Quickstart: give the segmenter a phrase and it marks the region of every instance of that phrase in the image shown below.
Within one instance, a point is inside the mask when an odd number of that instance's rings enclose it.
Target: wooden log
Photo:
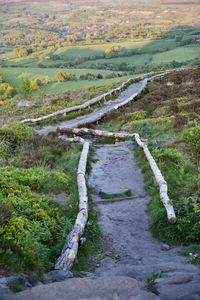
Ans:
[[[77,174],[83,174],[85,176],[86,171],[87,159],[88,154],[89,150],[89,142],[85,142],[83,148],[79,162],[79,164]]]
[[[19,122],[22,123],[35,123],[46,120],[50,118],[55,117],[61,115],[65,115],[70,112],[81,110],[88,108],[91,105],[93,105],[101,101],[106,99],[106,97],[111,95],[114,93],[123,89],[125,85],[129,84],[130,83],[132,79],[131,78],[124,82],[120,85],[120,86],[109,91],[92,99],[87,101],[82,104],[67,108],[49,114],[41,117],[30,119],[26,119]]]
[[[174,223],[176,222],[176,217],[173,206],[168,196],[167,189],[167,184],[162,174],[155,161],[148,148],[146,144],[141,141],[139,134],[135,134],[135,139],[137,143],[143,150],[151,168],[156,180],[157,184],[159,185],[160,191],[160,198],[165,208],[166,209],[168,222],[173,224]]]
[[[122,83],[119,87],[113,89],[103,94],[85,102],[82,104],[75,106],[67,108],[51,113],[47,115],[35,118],[22,120],[21,119],[20,123],[35,123],[46,120],[50,118],[55,117],[61,115],[66,115],[67,113],[88,108],[89,106],[97,103],[104,100],[105,102],[106,97],[111,95],[118,91],[122,91],[129,84],[138,80],[147,79],[147,81],[151,81],[152,80],[157,79],[173,71],[173,72],[183,70],[185,70],[185,68],[181,68],[177,69],[172,69],[160,72],[155,74],[155,72],[150,72],[143,75],[144,76],[139,76],[134,78],[130,78],[126,81]]]
[[[61,139],[68,142],[73,143],[77,143],[84,144],[85,140],[82,138],[78,136],[73,138],[69,138],[65,136],[59,136],[59,139]]]
[[[176,217],[173,206],[170,201],[167,191],[167,184],[161,172],[156,163],[147,146],[140,138],[139,134],[135,133],[130,134],[126,133],[118,133],[99,130],[95,130],[87,128],[59,128],[58,130],[60,133],[64,133],[83,134],[95,136],[108,137],[112,137],[118,139],[130,137],[134,137],[138,145],[142,148],[143,148],[144,153],[149,163],[153,173],[155,177],[156,183],[158,184],[160,191],[160,198],[166,210],[168,222],[171,223],[175,223],[176,221]]]
[[[71,269],[77,256],[78,248],[80,239],[83,235],[88,218],[88,199],[86,182],[85,177],[86,168],[87,162],[87,158],[89,150],[89,143],[85,141],[79,162],[77,173],[77,178],[79,198],[79,212],[76,219],[74,226],[67,238],[61,254],[57,260],[54,269],[58,269],[62,270],[67,271]]]
[[[103,137],[109,137],[117,139],[121,139],[129,137],[134,137],[134,133],[132,134],[126,133],[108,132],[109,131],[96,130],[88,128],[67,128],[63,127],[65,128],[58,128],[57,130],[59,133],[66,134],[86,135],[98,136]]]
[[[108,106],[101,111],[102,112],[94,112],[87,115],[86,116],[85,118],[84,116],[76,118],[76,123],[75,127],[80,127],[87,126],[87,124],[90,124],[95,123],[102,119],[105,115],[114,111],[130,102],[134,100],[136,96],[138,96],[143,90],[146,86],[148,81],[146,80],[148,79],[143,79],[141,82],[140,88],[137,89],[139,90],[135,93],[134,93],[129,97],[119,103],[120,104],[112,105]],[[71,127],[69,121],[68,123],[68,127]],[[74,127],[73,125],[72,127]]]

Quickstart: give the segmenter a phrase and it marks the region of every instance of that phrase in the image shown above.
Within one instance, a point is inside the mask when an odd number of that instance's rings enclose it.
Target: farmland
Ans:
[[[0,73],[9,84],[16,90],[24,77],[34,80],[40,80],[45,77],[49,77],[49,83],[39,88],[33,95],[60,93],[65,92],[68,90],[80,89],[84,87],[99,86],[103,84],[112,82],[115,83],[123,80],[129,77],[133,77],[137,74],[141,74],[146,72],[162,70],[177,67],[197,65],[200,63],[200,47],[197,38],[192,36],[193,32],[199,28],[194,26],[187,34],[191,40],[188,45],[183,41],[179,42],[175,39],[150,40],[103,44],[99,45],[62,47],[52,50],[46,50],[35,52],[24,57],[17,58],[13,58],[13,50],[7,49],[6,53],[1,54],[2,61],[1,62]],[[69,82],[58,82],[54,79],[59,71],[66,71],[76,75],[76,79]],[[84,76],[91,73],[93,77],[88,80],[80,80],[82,75]],[[100,75],[99,79],[94,77]]]
[[[116,83],[130,77],[150,71],[157,71],[177,67],[198,65],[200,60],[199,25],[198,3],[194,2],[189,11],[186,5],[171,4],[155,1],[137,1],[133,3],[127,0],[122,5],[119,0],[114,3],[110,1],[97,1],[91,6],[90,0],[83,2],[75,0],[69,3],[52,1],[41,3],[39,8],[37,2],[29,1],[28,5],[22,1],[10,3],[1,2],[0,20],[1,29],[0,36],[0,71],[3,81],[8,83],[13,91],[10,95],[20,98],[19,88],[23,78],[39,82],[46,77],[44,84],[38,86],[33,89],[31,95],[55,94],[95,86],[101,86],[107,83]],[[67,72],[75,75],[74,79],[66,80],[62,82],[54,79],[59,72]],[[79,20],[83,21],[81,26]]]

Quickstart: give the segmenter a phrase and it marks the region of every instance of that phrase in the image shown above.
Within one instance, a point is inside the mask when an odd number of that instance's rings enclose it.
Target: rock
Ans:
[[[13,297],[8,297],[6,300],[45,300],[81,300],[85,299],[90,300],[121,300],[119,299],[128,300],[157,300],[161,298],[151,293],[145,291],[141,291],[136,280],[132,278],[123,276],[118,277],[104,277],[96,279],[80,278],[75,278],[66,280],[62,282],[58,282],[50,284],[35,287],[31,289],[17,294]]]
[[[86,238],[85,237],[81,237],[80,240],[80,244],[82,245],[86,242]]]
[[[196,300],[200,299],[200,275],[193,273],[180,273],[182,272],[178,273],[167,274],[168,278],[163,278],[162,282],[157,280],[155,282],[155,286],[158,292],[161,299],[166,300],[170,299],[171,300]]]
[[[25,274],[21,273],[22,274],[9,275],[11,276],[0,277],[0,300],[5,299],[7,299],[8,295],[9,294],[13,294],[15,289],[15,288],[19,288],[22,290],[26,290],[24,289],[30,288],[38,284],[38,276],[34,273]]]
[[[69,271],[66,272],[61,270],[55,270],[51,271],[47,273],[46,274],[45,272],[44,279],[46,283],[57,282],[65,280],[69,278],[72,278],[73,277],[73,273]]]
[[[30,282],[25,282],[24,286],[27,288],[31,288],[32,286]]]
[[[155,140],[152,140],[152,144],[154,148],[159,148],[159,144],[158,144],[157,140],[153,139]]]
[[[164,279],[165,278],[158,278],[154,280],[155,285],[157,282],[157,284],[162,282]]]
[[[81,272],[76,273],[75,272],[74,277],[78,278],[93,277],[94,276],[93,273],[81,271]]]
[[[0,280],[0,289],[5,288],[7,288],[7,278],[5,277],[1,277]]]
[[[26,99],[22,99],[18,101],[17,106],[18,107],[29,107],[30,105],[30,101],[29,101]]]
[[[64,192],[57,194],[48,194],[48,198],[49,197],[54,201],[60,205],[66,206],[69,207],[70,203],[70,197],[68,193]]]
[[[193,275],[183,273],[183,274],[181,273],[176,275],[169,277],[171,278],[168,278],[163,281],[165,285],[166,284],[182,284],[187,283],[191,281],[193,277]]]
[[[170,250],[170,246],[167,244],[162,244],[161,246],[161,250],[166,251]]]

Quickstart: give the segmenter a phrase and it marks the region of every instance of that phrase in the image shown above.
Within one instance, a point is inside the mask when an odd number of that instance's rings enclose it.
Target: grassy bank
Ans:
[[[76,171],[82,146],[77,144],[70,144],[57,138],[56,134],[45,137],[39,136],[33,133],[32,129],[25,125],[16,125],[12,124],[0,130],[0,209],[0,230],[1,236],[0,240],[1,244],[0,251],[1,255],[0,262],[0,271],[9,274],[13,272],[34,272],[42,276],[43,273],[51,269],[60,254],[67,235],[72,228],[78,211],[78,197]],[[87,242],[81,245],[74,271],[89,270],[93,267],[93,262],[90,257],[99,251],[101,235],[97,223],[98,213],[90,207],[89,212],[89,217],[90,221],[86,229],[85,236]]]
[[[28,106],[22,107],[18,107],[18,100],[14,99],[10,99],[2,101],[0,101],[0,127],[11,122],[16,122],[28,118],[33,118],[41,116],[69,107],[75,106],[83,103],[90,99],[91,99],[106,92],[119,85],[123,78],[121,80],[119,79],[115,82],[109,81],[104,84],[101,83],[99,86],[95,86],[80,88],[74,91],[68,91],[64,93],[56,95],[37,96],[27,97],[28,102]]]
[[[0,198],[1,214],[0,212],[1,228],[1,253],[0,268],[9,271],[34,271],[38,273],[42,273],[50,269],[59,255],[67,234],[71,230],[77,211],[77,201],[76,170],[81,149],[79,145],[71,145],[65,142],[59,140],[56,136],[46,137],[40,137],[34,134],[27,126],[21,125],[11,125],[0,130],[0,150],[1,154],[0,167],[1,171],[0,182],[1,189]]]

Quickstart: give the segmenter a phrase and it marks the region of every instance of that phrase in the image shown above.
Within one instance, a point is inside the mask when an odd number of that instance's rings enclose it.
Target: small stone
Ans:
[[[80,238],[80,244],[82,245],[86,242],[86,238],[85,237],[81,237],[83,238]]]
[[[32,286],[30,282],[25,282],[24,286],[27,288],[31,288]]]
[[[0,284],[6,284],[7,282],[7,281],[6,277],[1,277],[0,280]]]
[[[156,284],[160,283],[165,279],[161,278],[158,278],[154,280],[155,285]]]
[[[170,250],[170,246],[167,244],[162,244],[161,246],[161,250],[165,251],[169,251]]]
[[[0,280],[0,288],[7,288],[7,281],[6,277],[1,277]]]
[[[73,273],[69,271],[66,272],[61,270],[54,270],[52,271],[51,271],[47,273],[45,273],[44,278],[46,283],[57,282],[62,281],[66,279],[71,278],[73,277]]]
[[[93,276],[93,273],[81,271],[81,272],[74,274],[74,277],[81,278],[89,277]]]
[[[170,277],[169,279],[168,277],[165,281],[165,284],[184,284],[189,282],[193,279],[193,275],[180,273]]]
[[[29,101],[26,99],[23,99],[19,100],[19,102],[17,104],[18,107],[26,107],[30,106],[30,101]]]

